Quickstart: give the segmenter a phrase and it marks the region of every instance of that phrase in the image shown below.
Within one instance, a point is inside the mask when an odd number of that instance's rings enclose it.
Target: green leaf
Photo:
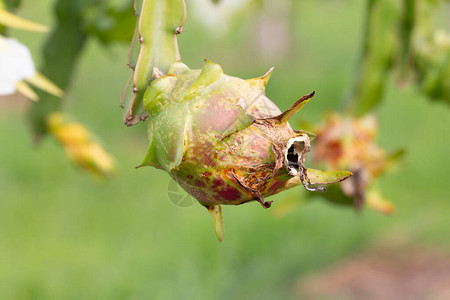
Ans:
[[[328,184],[340,182],[353,175],[351,172],[347,171],[328,171],[312,169],[308,168],[306,172],[311,184]]]

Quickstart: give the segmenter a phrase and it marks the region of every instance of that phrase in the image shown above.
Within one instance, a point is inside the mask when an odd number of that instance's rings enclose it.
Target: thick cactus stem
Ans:
[[[181,0],[143,0],[140,8],[135,4],[139,16],[137,24],[137,33],[134,37],[129,52],[129,66],[134,70],[131,81],[127,85],[121,99],[121,105],[124,109],[123,120],[127,126],[131,126],[148,117],[143,104],[143,99],[149,83],[153,80],[162,76],[162,72],[166,72],[171,65],[177,61],[175,47],[173,40],[173,35],[183,16]],[[139,53],[136,60],[135,56],[136,48],[139,48]],[[161,71],[155,73],[155,68]]]

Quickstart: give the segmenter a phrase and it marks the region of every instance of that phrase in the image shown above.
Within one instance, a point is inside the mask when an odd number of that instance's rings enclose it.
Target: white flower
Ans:
[[[35,66],[30,52],[27,47],[16,40],[12,38],[6,38],[0,35],[0,95],[4,95],[13,94],[16,90],[17,83],[23,80],[33,77],[36,73]]]

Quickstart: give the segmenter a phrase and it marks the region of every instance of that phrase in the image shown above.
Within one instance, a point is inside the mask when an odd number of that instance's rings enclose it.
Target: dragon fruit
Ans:
[[[381,175],[392,169],[401,161],[403,150],[398,150],[387,154],[376,142],[378,131],[378,123],[375,115],[369,114],[359,117],[352,117],[335,113],[328,116],[324,125],[313,130],[317,133],[315,142],[314,152],[312,156],[313,161],[324,163],[328,170],[337,170],[342,168],[351,170],[355,175],[338,187],[334,187],[325,195],[326,199],[336,203],[353,205],[358,210],[365,206],[382,213],[389,214],[395,210],[394,205],[382,196],[376,184],[377,178]]]
[[[209,210],[213,216],[216,234],[219,240],[223,239],[223,226],[221,205],[237,205],[257,200],[264,208],[270,207],[272,202],[264,198],[295,186],[302,185],[309,191],[326,191],[322,185],[341,181],[352,175],[347,171],[328,172],[306,168],[304,164],[307,154],[310,150],[310,139],[307,132],[293,130],[288,123],[289,118],[303,107],[313,97],[314,92],[301,98],[283,113],[265,94],[265,87],[271,75],[273,68],[261,77],[247,80],[225,75],[219,65],[206,60],[201,70],[192,70],[180,62],[174,63],[165,75],[160,74],[157,79],[152,81],[145,92],[144,105],[149,115],[148,128],[150,143],[147,155],[140,166],[152,166],[167,172],[190,194]]]

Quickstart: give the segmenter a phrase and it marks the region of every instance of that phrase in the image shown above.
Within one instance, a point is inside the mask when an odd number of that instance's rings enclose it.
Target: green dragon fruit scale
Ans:
[[[272,73],[273,67],[262,77],[246,80],[224,74],[220,66],[206,59],[202,70],[192,70],[180,62],[173,64],[166,74],[152,81],[145,94],[144,105],[149,114],[148,130],[150,143],[149,149],[145,159],[140,166],[152,166],[166,171],[190,194],[212,213],[218,239],[223,240],[223,225],[220,205],[237,205],[256,200],[265,208],[270,207],[272,201],[267,202],[264,198],[295,186],[302,185],[309,191],[326,190],[320,185],[341,181],[352,175],[348,171],[331,172],[307,169],[304,164],[307,154],[310,150],[310,138],[306,132],[293,130],[287,121],[313,97],[314,92],[299,99],[291,108],[283,113],[265,94],[265,87]]]

